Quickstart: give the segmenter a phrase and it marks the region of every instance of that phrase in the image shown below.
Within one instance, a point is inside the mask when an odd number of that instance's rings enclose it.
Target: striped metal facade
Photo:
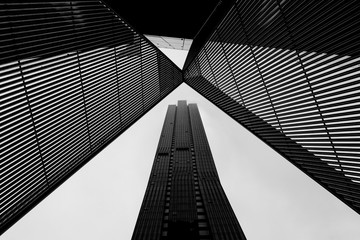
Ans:
[[[360,2],[356,0],[337,1],[313,0],[308,1],[292,0],[251,0],[225,1],[222,10],[228,12],[216,27],[212,18],[202,29],[213,33],[203,42],[195,39],[183,72],[123,19],[111,10],[103,1],[93,0],[68,1],[58,0],[47,1],[35,0],[2,0],[0,4],[0,86],[1,102],[0,167],[0,234],[13,224],[174,89],[183,81],[182,74],[186,83],[208,99],[350,207],[360,214]],[[165,144],[157,153],[166,168],[171,146]]]
[[[265,1],[239,0],[234,3],[230,10],[200,47],[191,49],[187,61],[184,71],[184,81],[189,85],[224,111],[280,154],[358,213],[360,213],[360,2],[356,0],[334,1],[269,0]]]
[[[196,104],[186,104],[186,101],[179,101],[177,105],[170,105],[166,115],[148,184],[133,235],[132,240],[154,239],[173,240],[181,239],[196,240],[216,240],[231,239],[235,240],[246,239],[222,187],[219,179],[198,108]]]
[[[1,129],[0,196],[0,234],[4,231],[57,187],[174,89],[182,82],[182,72],[154,46],[101,1],[46,1],[10,0],[0,2],[0,57]]]

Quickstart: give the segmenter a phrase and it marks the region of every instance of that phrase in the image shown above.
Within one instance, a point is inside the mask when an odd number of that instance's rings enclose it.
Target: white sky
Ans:
[[[186,59],[186,58],[188,51],[173,49],[164,48],[160,48],[161,51],[166,55],[181,69],[183,68],[183,65]]]
[[[222,184],[247,238],[251,240],[275,239],[280,240],[358,240],[360,235],[360,216],[304,174],[216,107],[183,83],[176,90],[163,100],[78,172],[1,236],[1,240],[16,240],[20,239],[33,240],[61,240],[130,239],[145,191],[168,104],[176,104],[178,100],[188,100],[188,104],[197,102]]]

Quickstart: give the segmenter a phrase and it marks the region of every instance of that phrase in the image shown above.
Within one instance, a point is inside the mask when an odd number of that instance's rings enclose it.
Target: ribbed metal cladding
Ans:
[[[0,2],[0,48],[1,110],[0,217],[0,233],[3,232],[83,165],[182,82],[182,72],[154,46],[118,16],[101,1],[36,1],[12,0]]]
[[[184,71],[185,82],[223,110],[258,137],[354,210],[360,214],[360,55],[360,1],[300,1],[294,0],[278,1],[274,0],[264,1],[241,0],[236,2],[208,39],[198,51],[196,56]]]

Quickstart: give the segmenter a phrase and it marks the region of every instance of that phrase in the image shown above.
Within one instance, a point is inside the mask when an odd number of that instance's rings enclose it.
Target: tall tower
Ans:
[[[134,231],[132,239],[160,239],[164,240],[189,239],[215,240],[234,239],[246,239],[221,185],[202,123],[196,103],[187,105],[186,101],[179,101],[178,106],[169,104],[147,188]]]

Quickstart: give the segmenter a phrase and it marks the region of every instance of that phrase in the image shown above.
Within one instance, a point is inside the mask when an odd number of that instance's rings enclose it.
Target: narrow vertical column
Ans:
[[[167,189],[169,165],[170,161],[173,132],[176,109],[176,105],[170,105],[168,108],[160,138],[151,173],[143,201],[132,238],[133,240],[138,239],[159,239],[162,233],[162,227],[166,202],[168,201],[168,197],[166,193]]]
[[[169,213],[169,222],[168,239],[175,239],[179,238],[186,239],[196,239],[197,235],[196,208],[195,193],[193,171],[193,167],[191,159],[191,152],[190,148],[191,144],[189,116],[186,101],[179,101],[177,106],[175,126],[174,129],[174,141],[173,152],[171,185]]]
[[[200,209],[201,209],[198,214],[199,223],[206,224],[205,220],[207,220],[209,225],[209,233],[205,230],[199,231],[200,235],[210,235],[212,239],[222,240],[223,239],[246,239],[244,234],[221,185],[216,168],[207,139],[198,108],[196,104],[189,104],[189,110],[192,132],[194,146],[194,150],[197,168],[198,178],[198,183],[203,205]]]

